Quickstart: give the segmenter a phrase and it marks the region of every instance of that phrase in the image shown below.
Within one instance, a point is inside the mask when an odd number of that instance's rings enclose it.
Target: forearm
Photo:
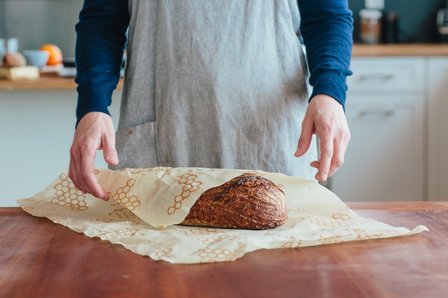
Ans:
[[[317,94],[323,94],[328,95],[335,99],[344,106],[346,97],[347,86],[346,81],[346,76],[351,75],[350,66],[351,54],[353,41],[352,40],[353,23],[352,14],[348,7],[347,0],[330,1],[320,0],[299,0],[300,9],[302,17],[301,31],[307,51],[307,58],[311,74],[310,79],[310,83],[313,87],[313,91],[310,100]]]
[[[79,21],[76,25],[76,30],[77,34],[75,54],[77,73],[75,80],[78,85],[78,102],[76,114],[78,123],[81,118],[89,112],[95,111],[109,114],[108,107],[111,103],[112,92],[116,88],[119,78],[123,52],[129,20],[127,8],[127,1],[123,0],[86,0],[79,17]]]

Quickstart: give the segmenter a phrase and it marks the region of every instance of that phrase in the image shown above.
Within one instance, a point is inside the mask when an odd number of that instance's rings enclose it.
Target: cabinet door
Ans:
[[[428,143],[429,147],[428,180],[428,196],[429,200],[448,200],[448,58],[445,57],[441,58],[428,58],[428,100],[429,104],[428,111]]]
[[[424,196],[424,153],[423,130],[423,95],[404,94],[400,96],[394,95],[369,96],[351,95],[347,107],[347,117],[351,132],[352,138],[346,153],[345,164],[333,177],[330,182],[330,188],[345,201],[377,201],[422,200]]]
[[[424,76],[424,69],[425,61],[423,57],[371,57],[367,58],[354,58],[351,67],[355,75],[348,77],[348,84],[350,87],[350,92],[368,94],[367,92],[395,92],[423,92],[425,83]]]
[[[75,125],[75,112],[77,95],[75,91],[0,91],[0,162],[1,166],[0,177],[0,207],[7,206],[17,206],[16,199],[29,197],[42,190],[57,178],[60,173],[67,170],[69,165],[69,152],[73,137]],[[120,103],[121,91],[115,91],[113,97],[113,103],[110,109],[116,125]],[[102,154],[98,152],[96,166],[100,168],[108,167],[103,159]]]

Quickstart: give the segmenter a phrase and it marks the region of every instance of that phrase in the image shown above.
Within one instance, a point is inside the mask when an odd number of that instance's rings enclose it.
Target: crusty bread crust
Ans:
[[[254,175],[249,173],[236,177],[221,185],[210,189],[204,192],[195,203],[190,210],[189,214],[181,224],[186,225],[226,228],[251,229],[268,229],[277,227],[285,223],[287,219],[287,210],[284,192],[281,188],[271,181],[262,177]]]

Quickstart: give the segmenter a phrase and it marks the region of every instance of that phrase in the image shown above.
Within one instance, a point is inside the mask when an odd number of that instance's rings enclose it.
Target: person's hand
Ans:
[[[109,115],[99,112],[91,112],[84,115],[78,124],[70,151],[70,156],[69,177],[77,188],[85,193],[89,193],[104,200],[108,200],[107,194],[99,185],[94,174],[94,163],[96,150],[103,150],[103,155],[106,162],[111,165],[118,165],[118,156],[115,147],[115,133],[112,120]]]
[[[317,168],[318,172],[315,177],[318,181],[325,181],[335,173],[342,165],[344,161],[344,157],[350,138],[350,134],[346,118],[341,104],[331,97],[326,95],[316,95],[310,102],[303,121],[301,135],[298,142],[298,147],[295,156],[300,158],[309,148],[314,133],[318,136],[320,143],[320,156],[319,160],[311,162],[311,166]]]

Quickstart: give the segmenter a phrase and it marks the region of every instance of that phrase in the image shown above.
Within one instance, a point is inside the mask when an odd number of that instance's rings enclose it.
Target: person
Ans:
[[[351,54],[353,19],[346,0],[266,0],[260,1],[242,0],[89,0],[84,2],[77,25],[76,58],[78,93],[77,122],[70,154],[69,176],[79,190],[107,200],[107,196],[94,177],[94,159],[96,150],[102,150],[106,162],[113,168],[133,167],[178,166],[254,169],[276,172],[324,181],[335,173],[342,164],[350,136],[344,109]],[[117,85],[126,41],[127,45],[127,57],[118,130],[115,132],[108,109],[113,91]],[[301,40],[306,48],[305,55]]]

